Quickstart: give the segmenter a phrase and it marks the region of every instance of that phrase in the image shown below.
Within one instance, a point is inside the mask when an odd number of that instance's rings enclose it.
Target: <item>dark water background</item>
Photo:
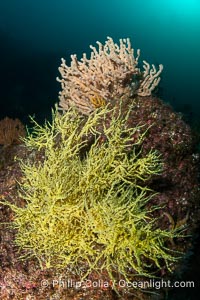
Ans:
[[[176,111],[184,113],[190,122],[196,122],[200,128],[200,18],[200,0],[92,0],[0,0],[0,119],[7,116],[20,118],[24,123],[28,122],[28,115],[35,115],[37,120],[41,122],[48,118],[52,107],[58,100],[59,83],[55,82],[61,57],[65,58],[70,63],[70,54],[76,53],[80,59],[83,52],[90,53],[89,44],[95,45],[97,40],[104,43],[107,36],[111,36],[117,43],[120,38],[130,37],[134,49],[141,48],[141,58],[157,65],[162,62],[164,69],[160,86],[160,94],[165,101],[170,103]],[[199,268],[195,262],[190,262],[192,271],[185,274],[187,278],[196,278],[196,286],[200,282],[199,275]],[[188,290],[177,292],[175,299],[197,299],[195,292]],[[197,257],[196,262],[200,261]]]
[[[0,0],[0,89],[1,108],[0,117],[11,115],[24,118],[29,114],[35,114],[39,120],[43,120],[49,112],[52,105],[58,100],[57,95],[60,87],[55,79],[58,74],[57,70],[60,63],[60,58],[64,56],[69,64],[71,54],[77,53],[80,59],[83,52],[90,53],[89,44],[95,45],[97,40],[104,42],[107,36],[111,36],[116,42],[122,37],[130,37],[134,49],[141,48],[141,63],[143,58],[150,63],[158,64],[163,63],[164,69],[160,89],[160,93],[163,99],[171,104],[177,111],[188,112],[191,119],[200,112],[200,95],[199,91],[200,81],[200,0],[194,0],[92,0]]]

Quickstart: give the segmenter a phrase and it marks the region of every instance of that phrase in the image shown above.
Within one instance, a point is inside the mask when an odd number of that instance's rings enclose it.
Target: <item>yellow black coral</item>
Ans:
[[[129,268],[133,269],[135,274],[150,276],[153,266],[160,268],[163,263],[169,267],[171,262],[176,261],[176,254],[165,247],[165,241],[172,238],[176,235],[175,231],[163,230],[155,226],[155,220],[150,217],[149,211],[145,207],[146,203],[154,196],[153,192],[139,182],[144,182],[153,175],[162,173],[162,162],[158,153],[152,149],[144,158],[135,149],[136,145],[141,144],[145,138],[145,134],[139,137],[129,154],[125,153],[132,136],[141,126],[130,129],[126,128],[126,118],[122,119],[114,114],[109,127],[103,129],[108,141],[99,144],[98,137],[87,153],[84,159],[80,159],[80,150],[85,146],[84,137],[95,131],[95,126],[108,111],[106,107],[90,115],[82,127],[82,118],[74,109],[70,109],[63,115],[54,112],[52,124],[47,123],[44,127],[35,124],[34,135],[29,135],[25,140],[26,146],[39,151],[43,148],[44,158],[43,162],[22,162],[21,166],[24,176],[24,180],[21,184],[21,197],[26,200],[26,205],[22,207],[10,205],[15,214],[13,225],[17,229],[16,243],[19,247],[26,250],[27,256],[36,256],[40,263],[41,267],[50,267],[63,268],[69,265],[74,268],[78,265],[84,265],[85,276],[91,271],[105,269],[111,277],[113,268],[127,278]]]

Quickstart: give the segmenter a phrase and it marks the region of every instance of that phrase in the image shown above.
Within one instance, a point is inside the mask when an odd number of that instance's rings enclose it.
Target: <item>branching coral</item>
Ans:
[[[71,66],[66,66],[66,61],[62,58],[62,63],[59,69],[62,79],[56,78],[61,84],[62,89],[60,93],[60,106],[63,110],[67,110],[71,106],[77,107],[79,111],[86,115],[93,111],[96,107],[96,103],[103,105],[113,100],[132,96],[135,94],[141,96],[147,96],[151,94],[160,81],[160,75],[164,66],[160,65],[158,72],[153,64],[152,67],[145,61],[143,61],[144,73],[138,67],[138,62],[140,54],[140,50],[138,48],[136,56],[135,55],[129,39],[120,39],[120,45],[115,44],[112,38],[108,37],[108,38],[104,45],[99,42],[97,42],[99,49],[97,50],[94,46],[89,46],[92,50],[91,55],[89,60],[84,53],[82,59],[78,62],[76,55],[71,55]]]
[[[140,85],[137,91],[137,95],[142,96],[150,96],[152,92],[159,83],[160,81],[160,77],[159,77],[163,69],[163,65],[160,65],[159,68],[158,72],[153,64],[151,69],[150,65],[145,61],[143,61],[143,65],[145,72],[144,70],[143,76],[143,80],[141,80]]]
[[[177,260],[177,254],[166,247],[166,241],[175,237],[177,233],[173,230],[166,230],[158,228],[150,213],[159,207],[146,208],[146,204],[155,196],[145,183],[154,175],[162,173],[162,162],[158,153],[152,150],[142,157],[140,149],[147,133],[139,134],[130,151],[129,147],[133,136],[141,130],[141,125],[131,128],[126,127],[127,117],[122,118],[113,111],[111,121],[108,127],[104,124],[104,134],[107,140],[102,144],[98,136],[97,123],[104,118],[109,109],[106,107],[90,115],[86,121],[75,109],[70,109],[62,116],[56,112],[53,116],[52,124],[46,124],[44,128],[35,123],[35,131],[25,139],[26,146],[37,151],[41,151],[43,155],[43,160],[38,162],[21,162],[24,178],[21,187],[21,197],[26,200],[26,205],[22,207],[9,204],[15,214],[13,225],[17,230],[16,243],[20,248],[25,249],[27,256],[36,256],[42,267],[52,267],[62,268],[69,265],[74,269],[83,267],[84,272],[80,274],[83,278],[93,270],[106,269],[112,279],[114,271],[118,271],[126,278],[128,278],[130,268],[134,274],[150,276],[155,267],[160,268],[164,263],[170,269],[170,263]],[[94,142],[86,152],[84,158],[79,155],[87,143],[87,136],[91,133],[97,137]]]
[[[26,131],[24,127],[24,126],[19,119],[12,119],[7,117],[0,121],[0,144],[5,145],[17,144],[21,142],[20,139],[20,138],[25,136],[26,135]]]

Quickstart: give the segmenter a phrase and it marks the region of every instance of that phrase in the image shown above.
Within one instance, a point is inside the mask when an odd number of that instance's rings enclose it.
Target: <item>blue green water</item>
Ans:
[[[199,91],[200,81],[200,0],[194,0],[74,0],[0,0],[0,34],[1,102],[1,117],[8,114],[23,117],[29,114],[34,114],[42,119],[50,111],[50,107],[57,101],[57,95],[60,87],[55,79],[58,74],[57,69],[60,63],[60,58],[64,57],[70,62],[70,54],[77,53],[79,58],[83,52],[89,52],[89,45],[94,44],[98,40],[103,43],[107,36],[111,36],[116,42],[123,37],[131,37],[132,47],[141,49],[141,62],[143,58],[150,63],[165,65],[160,86],[160,94],[165,101],[171,103],[176,110],[190,113],[191,118],[195,115],[200,114],[200,95]]]

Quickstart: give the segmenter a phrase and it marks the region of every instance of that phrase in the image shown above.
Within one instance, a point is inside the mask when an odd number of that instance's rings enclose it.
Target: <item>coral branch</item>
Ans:
[[[152,68],[151,69],[150,64],[145,61],[143,61],[143,67],[144,69],[143,78],[141,81],[139,89],[137,90],[137,94],[140,96],[150,96],[152,92],[158,85],[160,81],[160,77],[159,77],[163,69],[163,65],[161,63],[159,66],[159,70],[157,71],[154,64],[152,64]]]
[[[6,117],[4,119],[0,121],[0,145],[6,145],[17,144],[21,143],[20,137],[24,137],[26,134],[26,132],[24,126],[19,119],[13,119]]]
[[[139,49],[135,52],[131,45],[130,39],[120,39],[119,45],[115,43],[112,38],[108,37],[104,45],[97,41],[98,51],[94,46],[90,46],[92,51],[89,60],[84,52],[83,56],[79,62],[76,55],[71,55],[71,65],[67,67],[66,62],[62,57],[62,62],[59,68],[61,78],[56,78],[61,84],[62,89],[59,94],[60,103],[59,104],[62,110],[67,111],[71,106],[75,106],[78,110],[87,115],[98,107],[104,105],[113,100],[130,97],[135,95],[144,96],[150,95],[153,90],[158,84],[160,79],[159,76],[163,67],[161,64],[157,72],[153,64],[151,70],[148,63],[144,62],[144,74],[138,67],[138,62],[140,55],[140,51]],[[142,77],[142,81],[138,79]]]

